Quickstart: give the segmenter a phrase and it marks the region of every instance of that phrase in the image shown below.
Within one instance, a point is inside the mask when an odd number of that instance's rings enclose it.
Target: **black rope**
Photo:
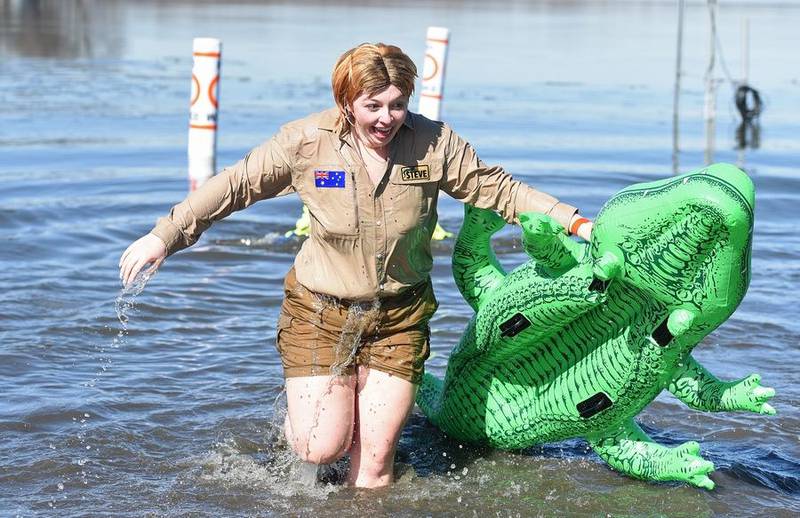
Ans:
[[[735,94],[735,102],[737,109],[742,117],[742,121],[748,123],[752,123],[760,114],[762,110],[762,101],[759,93],[756,89],[744,84],[738,87]]]
[[[759,92],[755,89],[745,84],[741,84],[736,90],[735,97],[735,101],[736,107],[742,117],[742,121],[737,128],[736,133],[737,146],[739,150],[749,147],[756,150],[760,145],[760,125],[758,119],[763,109],[763,104]]]

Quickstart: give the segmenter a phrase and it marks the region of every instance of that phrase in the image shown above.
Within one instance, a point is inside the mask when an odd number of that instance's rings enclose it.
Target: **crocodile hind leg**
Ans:
[[[631,418],[612,434],[587,438],[596,453],[613,468],[632,477],[652,481],[679,481],[710,490],[714,488],[714,482],[707,476],[714,468],[714,464],[699,456],[699,443],[691,441],[673,448],[660,445],[652,441]]]
[[[464,220],[454,247],[452,262],[453,275],[459,290],[464,298],[475,311],[484,299],[498,286],[502,283],[505,273],[496,258],[491,246],[491,236],[505,226],[504,220],[498,215],[492,211],[465,205],[465,211]]]

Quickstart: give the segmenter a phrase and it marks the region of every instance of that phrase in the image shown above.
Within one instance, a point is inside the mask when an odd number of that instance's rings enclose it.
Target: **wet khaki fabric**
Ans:
[[[165,242],[169,255],[193,244],[211,223],[261,200],[296,192],[309,210],[311,217],[310,237],[304,242],[295,262],[298,281],[311,291],[345,299],[366,300],[397,294],[426,280],[432,267],[430,239],[436,225],[438,192],[443,191],[459,201],[498,211],[507,222],[517,223],[520,212],[533,211],[549,214],[566,229],[577,209],[515,180],[499,166],[487,166],[478,157],[473,148],[446,125],[409,112],[405,122],[390,144],[390,158],[386,173],[378,185],[374,186],[355,148],[352,135],[341,135],[337,128],[337,109],[330,109],[284,125],[274,137],[251,151],[241,161],[224,170],[173,208],[168,216],[160,219],[152,232]]]
[[[416,384],[420,383],[424,370],[424,363],[430,353],[430,339],[429,321],[438,306],[430,280],[410,288],[400,295],[367,301],[347,301],[311,292],[298,283],[293,267],[286,277],[284,285],[285,294],[279,318],[276,344],[281,356],[285,377],[353,374],[355,364],[372,368]]]

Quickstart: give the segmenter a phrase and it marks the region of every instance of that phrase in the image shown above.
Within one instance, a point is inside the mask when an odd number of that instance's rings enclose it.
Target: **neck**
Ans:
[[[362,138],[357,133],[354,134],[355,140],[361,154],[366,158],[367,156],[384,161],[388,160],[389,151],[389,147],[388,145],[377,148],[368,146]]]

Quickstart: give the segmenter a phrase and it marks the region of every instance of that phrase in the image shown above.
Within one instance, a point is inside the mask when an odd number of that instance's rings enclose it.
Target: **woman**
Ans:
[[[311,212],[311,230],[285,280],[285,296],[278,323],[277,345],[286,377],[288,412],[284,427],[287,439],[302,460],[318,464],[332,462],[349,452],[352,460],[348,483],[360,487],[385,486],[392,481],[394,456],[401,430],[413,407],[416,390],[429,352],[429,320],[437,306],[429,275],[432,265],[430,238],[437,222],[437,197],[440,190],[463,202],[498,211],[508,222],[516,222],[521,211],[549,213],[559,223],[588,241],[592,223],[578,216],[576,209],[512,179],[501,167],[486,167],[471,147],[447,126],[406,111],[416,76],[415,64],[397,47],[381,44],[363,44],[343,54],[335,65],[331,81],[336,107],[283,126],[273,138],[249,152],[244,159],[219,174],[177,206],[150,233],[133,243],[120,259],[120,276],[127,285],[147,263],[153,271],[171,254],[194,243],[210,224],[259,200],[296,192]]]

